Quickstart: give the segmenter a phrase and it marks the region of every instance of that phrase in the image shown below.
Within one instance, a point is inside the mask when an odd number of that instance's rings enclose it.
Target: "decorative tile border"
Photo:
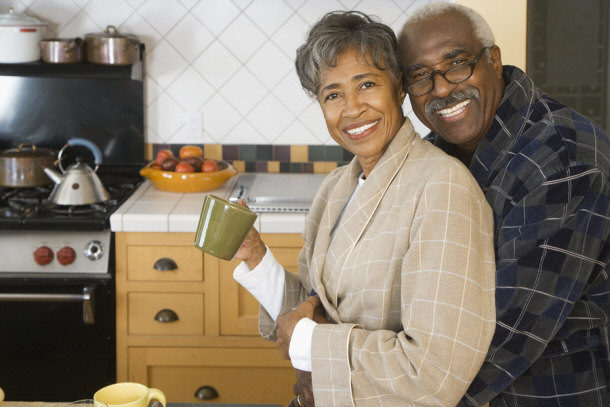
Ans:
[[[244,145],[230,144],[226,145],[220,144],[197,144],[204,150],[204,157],[213,159],[229,161],[240,172],[296,173],[329,173],[335,168],[349,163],[354,155],[341,147],[336,145],[331,146],[313,145]],[[147,158],[152,160],[160,149],[169,149],[177,156],[183,144],[146,144]]]

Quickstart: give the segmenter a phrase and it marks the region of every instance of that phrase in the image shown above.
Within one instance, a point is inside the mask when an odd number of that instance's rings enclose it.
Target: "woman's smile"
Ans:
[[[380,120],[378,118],[377,120],[363,124],[356,124],[348,126],[344,130],[348,137],[353,140],[358,140],[367,137],[375,131]]]

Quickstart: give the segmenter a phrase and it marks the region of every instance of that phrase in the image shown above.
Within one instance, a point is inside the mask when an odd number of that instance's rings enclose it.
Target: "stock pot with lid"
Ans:
[[[140,52],[140,42],[136,36],[131,34],[120,34],[114,26],[110,25],[101,33],[90,33],[85,36],[87,60],[93,63],[111,65],[131,65],[135,63],[139,60]]]
[[[23,63],[34,62],[40,60],[41,53],[39,44],[42,38],[43,31],[46,24],[36,18],[14,12],[11,7],[8,13],[4,14],[0,14],[0,63]]]
[[[54,167],[57,155],[57,151],[45,148],[38,148],[34,143],[22,143],[16,148],[7,150],[0,152],[0,186],[9,187],[35,187],[48,185],[53,181],[42,171],[41,164],[50,167]]]

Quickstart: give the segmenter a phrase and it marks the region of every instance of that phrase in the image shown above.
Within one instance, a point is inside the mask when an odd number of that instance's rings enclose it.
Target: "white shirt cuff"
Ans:
[[[311,362],[311,350],[313,333],[314,329],[318,324],[309,318],[302,318],[296,325],[293,332],[289,346],[289,354],[293,367],[300,370],[310,372],[312,371]]]
[[[260,263],[252,270],[242,261],[235,269],[233,273],[233,278],[254,296],[258,302],[262,305],[275,322],[281,310],[284,292],[285,278],[284,269],[277,261],[268,247],[266,253]]]

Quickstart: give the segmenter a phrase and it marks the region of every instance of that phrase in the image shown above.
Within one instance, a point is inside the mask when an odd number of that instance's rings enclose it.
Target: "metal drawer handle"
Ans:
[[[94,294],[95,286],[85,286],[83,289],[83,294],[55,294],[39,293],[4,293],[0,294],[0,302],[79,302],[83,302],[83,322],[87,324],[95,324],[95,296]]]
[[[174,322],[179,320],[178,316],[173,310],[169,309],[162,309],[155,315],[154,319],[159,322],[164,323]]]
[[[176,263],[173,259],[169,258],[160,258],[155,262],[154,266],[153,266],[155,270],[160,271],[167,271],[176,270],[178,267]]]
[[[194,396],[198,399],[203,400],[211,400],[219,397],[219,395],[217,391],[212,386],[204,385],[197,389]]]

